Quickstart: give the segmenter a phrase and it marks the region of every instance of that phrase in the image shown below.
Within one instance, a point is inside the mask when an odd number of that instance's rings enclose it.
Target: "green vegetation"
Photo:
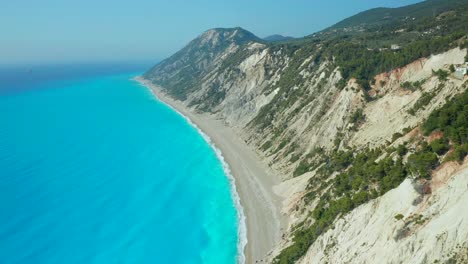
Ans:
[[[457,96],[438,110],[432,112],[428,119],[422,126],[423,131],[426,136],[435,131],[442,131],[444,136],[429,143],[424,140],[420,143],[416,151],[408,156],[407,162],[403,164],[403,157],[407,154],[408,150],[405,145],[400,145],[386,153],[381,149],[366,149],[358,152],[354,150],[342,151],[334,151],[325,155],[320,155],[320,159],[316,160],[315,164],[322,164],[308,186],[309,193],[305,197],[305,202],[310,202],[318,198],[318,203],[311,215],[315,221],[310,225],[305,224],[297,226],[292,238],[293,244],[282,251],[275,259],[274,263],[293,263],[303,256],[312,243],[322,234],[332,227],[335,220],[362,204],[387,192],[396,187],[408,176],[430,179],[432,170],[438,166],[443,155],[453,146],[454,150],[447,156],[446,160],[463,160],[468,151],[468,135],[467,131],[468,123],[468,90],[464,94]],[[308,171],[312,167],[308,162],[302,161],[294,173],[296,176]],[[426,220],[419,215],[410,219],[408,223],[422,224]],[[406,227],[398,234],[397,239],[405,234]],[[394,217],[400,221],[404,216],[399,214]],[[327,178],[334,174],[338,175],[332,180]],[[398,154],[396,158],[392,157],[391,152]],[[409,132],[409,127],[405,132]]]
[[[425,83],[426,79],[425,79],[414,82],[403,82],[401,85],[402,88],[409,90],[414,91],[418,89],[421,89],[422,85]]]
[[[466,143],[461,145],[455,146],[455,149],[447,156],[446,161],[455,161],[462,162],[468,153],[468,144]]]
[[[400,220],[404,218],[405,217],[401,214],[397,214],[396,216],[395,214],[395,219],[398,220]]]
[[[432,112],[422,127],[425,136],[434,131],[441,131],[454,145],[461,145],[468,142],[468,91],[466,91],[462,94],[457,96],[447,103],[441,108]]]
[[[468,152],[468,91],[466,91],[462,94],[457,96],[441,108],[431,113],[427,120],[422,127],[424,134],[427,135],[434,131],[439,131],[443,133],[444,138],[431,143],[431,147],[433,147],[434,151],[439,151],[439,153],[445,153],[449,147],[449,143],[453,146],[454,150],[447,156],[446,160],[463,161]]]
[[[421,19],[428,17],[432,18],[433,16],[447,11],[464,4],[465,2],[457,0],[444,0],[440,1],[428,0],[430,1],[425,1],[415,4],[398,8],[377,8],[371,9],[348,18],[332,26],[330,29],[338,29],[354,27],[362,27],[366,28],[373,27],[379,27],[383,25],[391,25],[400,23],[402,21],[411,20],[412,18]]]
[[[392,142],[393,142],[403,136],[401,133],[397,132],[393,134],[392,137]]]
[[[308,163],[304,160],[302,160],[296,168],[293,173],[293,176],[296,177],[301,175],[309,171],[310,171],[310,164]]]
[[[335,44],[330,44],[331,48],[328,50],[328,54],[335,56],[337,63],[340,67],[341,72],[344,79],[356,78],[361,86],[366,90],[370,90],[370,80],[377,74],[389,71],[396,68],[401,67],[418,59],[442,52],[450,48],[455,47],[454,41],[463,37],[466,33],[456,33],[447,36],[412,42],[397,52],[389,50],[370,50],[363,44],[357,44],[350,42],[338,42]],[[443,78],[444,70],[436,73]]]
[[[430,174],[432,170],[436,168],[439,163],[438,157],[436,153],[432,152],[430,148],[425,143],[423,149],[413,154],[408,157],[407,166],[414,176],[428,178],[432,175]]]
[[[436,92],[430,92],[432,93],[424,92],[423,92],[421,96],[416,102],[413,106],[413,107],[408,110],[408,113],[412,115],[415,115],[420,109],[424,109],[424,108],[433,98],[436,94]]]
[[[437,71],[433,71],[433,74],[438,77],[439,81],[441,81],[442,82],[447,80],[449,75],[449,73],[447,71],[440,69]]]
[[[269,127],[271,120],[276,118],[278,114],[299,101],[299,106],[294,109],[294,113],[298,113],[304,106],[316,100],[313,93],[309,93],[308,89],[312,85],[315,93],[320,93],[325,85],[324,79],[317,83],[305,85],[308,79],[299,74],[303,69],[312,72],[320,66],[327,62],[326,77],[330,75],[330,71],[338,67],[343,78],[336,83],[336,89],[343,90],[349,78],[355,78],[360,87],[364,90],[363,98],[366,102],[374,99],[367,93],[375,82],[375,75],[404,66],[421,58],[440,53],[456,47],[466,45],[466,29],[468,25],[468,4],[460,5],[442,5],[448,9],[458,8],[433,20],[432,13],[430,17],[423,17],[417,16],[416,20],[409,19],[405,16],[389,24],[385,23],[378,26],[364,27],[365,29],[340,31],[326,30],[308,37],[280,43],[271,44],[270,48],[273,53],[281,51],[281,55],[289,58],[288,66],[282,73],[280,80],[270,87],[265,88],[267,94],[279,87],[279,91],[268,105],[264,106],[249,126],[263,130]],[[414,114],[428,103],[432,97],[432,93],[427,93],[410,112]],[[426,79],[414,82],[401,84],[403,88],[414,91],[421,88]],[[330,104],[326,103],[320,110],[321,115],[316,115],[317,121],[325,114]],[[445,80],[447,71],[439,71],[435,73],[441,80]],[[387,49],[393,43],[402,47],[397,50]],[[313,58],[308,66],[303,64],[305,58]],[[413,10],[412,13],[423,14],[427,13]],[[406,7],[397,12],[403,14]]]
[[[272,137],[260,146],[263,151],[282,152],[292,156],[290,162],[296,162],[302,157],[296,153],[296,147],[285,132],[288,123],[278,122],[277,117],[289,110],[293,115],[298,113],[307,105],[314,105],[310,112],[315,121],[320,121],[349,79],[354,78],[363,90],[363,99],[368,101],[373,99],[368,92],[376,82],[374,76],[406,65],[424,57],[443,52],[458,46],[467,47],[468,4],[455,0],[429,1],[407,8],[377,10],[353,18],[343,24],[352,27],[345,30],[327,30],[305,38],[276,43],[265,43],[243,29],[233,41],[220,38],[214,48],[199,39],[194,40],[184,49],[146,73],[145,77],[167,89],[169,94],[184,101],[189,94],[204,85],[207,92],[205,97],[192,103],[201,110],[210,111],[224,99],[227,88],[219,79],[242,78],[243,74],[239,69],[239,64],[254,52],[243,45],[249,41],[260,41],[268,48],[272,63],[265,65],[267,79],[274,72],[279,71],[281,77],[263,90],[265,96],[277,90],[271,102],[263,107],[248,126],[270,132]],[[293,174],[297,176],[316,169],[317,173],[309,183],[304,202],[319,201],[311,215],[314,221],[306,221],[295,228],[292,245],[282,251],[274,261],[278,263],[292,263],[299,259],[316,239],[333,226],[333,222],[357,207],[393,189],[409,176],[429,178],[433,169],[444,159],[462,161],[468,152],[467,92],[452,100],[439,110],[433,112],[421,127],[426,136],[435,131],[441,132],[444,136],[429,143],[421,142],[414,151],[402,144],[397,147],[384,149],[347,149],[340,143],[344,133],[338,133],[335,139],[335,148],[327,153],[318,149],[301,159]],[[438,91],[424,93],[408,112],[415,114],[426,106]],[[240,46],[237,51],[227,56],[221,64],[210,63],[214,58],[218,58],[232,42]],[[361,108],[351,114],[350,121],[357,126],[366,119]],[[332,72],[338,68],[342,77],[332,89],[326,90]],[[410,83],[401,83],[402,88],[414,91],[421,90],[425,79]],[[449,73],[443,69],[433,73],[442,82],[447,80]],[[205,83],[206,78],[214,70],[220,74],[213,83]],[[314,74],[324,73],[325,78],[314,78],[299,73],[303,71]],[[393,136],[393,141],[409,132],[409,128]],[[382,12],[391,12],[391,17],[382,22]],[[440,15],[444,11],[455,8],[452,12]],[[394,43],[401,48],[389,49]],[[305,59],[309,59],[309,63],[304,63]]]
[[[294,234],[293,245],[283,250],[280,255],[275,259],[276,263],[292,263],[304,254],[312,243],[323,233],[331,227],[333,222],[338,216],[343,215],[360,205],[378,196],[399,185],[407,175],[407,171],[400,158],[395,161],[389,157],[384,158],[377,162],[376,161],[379,156],[383,154],[380,149],[373,150],[365,150],[353,156],[353,151],[337,151],[328,156],[324,157],[324,165],[318,169],[317,174],[322,177],[320,181],[323,185],[316,187],[310,191],[315,194],[317,190],[323,190],[328,183],[325,179],[334,172],[340,172],[333,181],[331,186],[325,194],[321,196],[320,201],[312,213],[315,222],[310,227],[304,228],[298,228]]]
[[[456,69],[455,68],[453,64],[452,63],[449,67],[450,72],[453,73],[454,73]]]
[[[437,139],[431,142],[430,145],[432,151],[439,155],[442,155],[446,153],[449,149],[449,142],[447,138],[443,137],[444,138]]]
[[[336,86],[339,90],[343,90],[346,85],[347,84],[345,79],[341,79],[337,82]]]
[[[396,151],[398,155],[403,157],[404,156],[405,156],[408,151],[408,150],[405,145],[401,144],[397,147]]]
[[[356,125],[358,125],[363,122],[365,121],[365,115],[363,114],[363,110],[361,107],[354,112],[353,113],[350,118],[350,122]]]

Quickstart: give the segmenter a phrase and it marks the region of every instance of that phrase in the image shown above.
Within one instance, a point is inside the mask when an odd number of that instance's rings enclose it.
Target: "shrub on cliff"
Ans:
[[[430,178],[432,170],[436,168],[439,163],[437,155],[435,153],[427,151],[420,151],[409,156],[407,163],[410,171],[417,177]]]

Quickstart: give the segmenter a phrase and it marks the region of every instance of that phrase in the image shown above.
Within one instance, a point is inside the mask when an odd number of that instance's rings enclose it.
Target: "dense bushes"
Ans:
[[[389,148],[386,157],[381,149],[367,149],[357,153],[351,150],[347,151],[335,151],[327,155],[322,155],[320,162],[324,163],[317,171],[315,185],[308,185],[313,189],[307,197],[309,202],[324,190],[328,190],[321,194],[318,204],[312,212],[313,225],[297,228],[293,238],[293,244],[281,252],[274,261],[278,263],[293,263],[306,253],[311,244],[322,234],[331,228],[336,218],[345,214],[360,205],[387,192],[396,187],[408,176],[420,177],[430,179],[432,170],[440,164],[441,157],[453,146],[453,150],[447,155],[446,160],[454,160],[461,161],[468,154],[468,140],[467,135],[468,119],[468,91],[446,103],[442,108],[433,112],[422,126],[422,130],[426,136],[436,130],[441,131],[444,136],[427,143],[424,139],[419,145],[416,151],[409,155],[406,163],[403,163],[403,156],[407,155],[408,149],[404,144],[394,148]],[[309,170],[310,164],[301,162],[295,173],[299,174]],[[327,180],[333,173],[338,173],[333,180]],[[405,129],[405,134],[411,129]],[[403,217],[398,215],[397,220]],[[399,155],[394,157],[392,153]],[[398,134],[395,138],[402,135]]]
[[[303,160],[302,160],[296,168],[293,173],[293,175],[294,177],[299,176],[309,171],[310,171],[310,165],[307,161]]]
[[[456,97],[441,108],[431,113],[427,120],[422,127],[425,135],[429,135],[432,131],[437,130],[441,131],[453,144],[460,145],[468,143],[468,91],[465,91],[464,93]]]
[[[457,146],[455,146],[454,150],[447,156],[446,160],[449,161],[455,161],[462,162],[467,154],[468,154],[468,143],[465,143],[465,144]]]
[[[416,91],[417,89],[421,89],[422,86],[426,80],[427,79],[425,79],[414,82],[404,82],[401,84],[401,88],[408,89],[406,90]]]
[[[449,73],[447,71],[440,69],[437,71],[433,71],[433,74],[438,77],[439,81],[446,81],[448,79]]]
[[[337,42],[337,44],[331,46],[330,54],[333,54],[337,63],[340,67],[341,72],[344,79],[356,78],[361,86],[366,90],[370,88],[369,83],[375,75],[406,65],[420,58],[425,57],[442,52],[453,46],[453,42],[465,35],[460,33],[456,33],[447,36],[415,41],[409,44],[399,51],[383,50],[369,50],[364,44],[357,44],[350,42]],[[445,79],[448,73],[444,71],[436,72],[440,79]]]
[[[468,152],[468,91],[465,91],[464,93],[456,97],[447,103],[441,108],[431,113],[427,120],[422,127],[424,134],[427,135],[434,131],[439,131],[443,133],[444,139],[437,140],[431,143],[434,152],[443,153],[449,149],[449,142],[453,147],[453,151],[447,156],[446,160],[463,161]]]
[[[435,168],[438,164],[438,158],[436,154],[432,152],[428,151],[420,151],[422,152],[415,153],[409,156],[408,159],[407,164],[409,169],[413,174],[414,175],[420,177],[429,178],[431,170]]]
[[[303,160],[293,173],[296,176],[317,167],[317,163],[322,165],[309,183],[308,189],[309,193],[305,196],[304,202],[319,201],[311,215],[314,221],[306,221],[301,225],[296,227],[293,236],[292,245],[283,250],[273,262],[280,263],[293,263],[303,256],[318,237],[332,227],[334,221],[360,205],[396,187],[408,176],[430,178],[432,170],[438,166],[443,159],[461,161],[468,154],[468,97],[466,92],[462,96],[458,96],[439,110],[433,112],[422,126],[423,133],[427,136],[434,131],[441,131],[443,136],[428,143],[422,140],[415,150],[407,147],[403,144],[396,147],[387,148],[385,152],[380,149],[351,150],[341,151],[335,150],[328,153],[324,153],[312,163]],[[368,28],[360,31],[325,32],[314,38],[313,46],[318,43],[314,61],[316,65],[324,61],[331,62],[338,66],[343,78],[335,87],[343,90],[347,80],[354,77],[363,90],[368,91],[375,82],[375,75],[404,66],[421,58],[446,51],[459,45],[466,46],[466,29],[468,22],[465,8],[437,19],[430,17],[381,26],[372,30]],[[427,106],[444,85],[441,84],[436,91],[422,94],[420,98],[408,112],[414,115]],[[402,88],[413,91],[420,90],[426,79],[412,83],[402,83]],[[361,109],[350,115],[350,123],[358,124],[365,118]],[[434,72],[441,83],[447,80],[449,72],[442,70]],[[393,141],[412,130],[412,127],[394,135]],[[402,48],[398,50],[388,50],[389,44],[399,44]],[[403,215],[399,214],[394,218],[403,219]],[[369,95],[365,92],[363,98],[368,99]],[[395,33],[400,29],[404,29],[402,33]],[[383,81],[380,86],[386,85]]]
[[[444,138],[437,139],[431,142],[430,145],[432,151],[439,155],[442,155],[446,153],[449,149],[449,143],[447,139],[448,138],[442,137]]]
[[[354,156],[352,151],[337,151],[328,156],[324,157],[325,164],[317,171],[319,177],[326,177],[335,172],[340,172],[333,181],[331,187],[321,198],[319,203],[311,214],[315,221],[310,227],[304,228],[298,228],[294,234],[293,245],[283,250],[279,256],[275,259],[275,263],[292,263],[300,258],[307,250],[312,243],[323,233],[331,227],[334,221],[339,215],[343,215],[360,205],[396,187],[404,180],[407,174],[407,170],[402,162],[401,158],[394,160],[390,157],[384,158],[377,162],[376,161],[383,152],[379,149],[367,150],[358,153]],[[322,185],[327,185],[326,181],[322,179]]]

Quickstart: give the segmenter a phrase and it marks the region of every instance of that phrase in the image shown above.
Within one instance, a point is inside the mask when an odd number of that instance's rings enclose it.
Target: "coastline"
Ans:
[[[273,193],[273,187],[281,182],[279,178],[274,175],[269,168],[262,163],[258,156],[233,130],[211,114],[199,114],[192,111],[181,102],[173,99],[165,94],[159,87],[140,77],[133,79],[150,90],[156,98],[170,107],[180,114],[198,130],[208,143],[212,146],[223,166],[231,184],[231,191],[238,213],[238,263],[252,263],[261,262],[265,257],[281,239],[281,229],[285,227],[285,218],[281,216],[282,199]]]

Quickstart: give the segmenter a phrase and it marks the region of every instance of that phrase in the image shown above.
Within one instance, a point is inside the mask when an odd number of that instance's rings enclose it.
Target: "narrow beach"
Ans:
[[[216,119],[213,115],[195,113],[188,108],[181,102],[173,99],[168,96],[158,87],[140,77],[134,79],[152,91],[158,99],[171,106],[189,119],[200,129],[211,138],[213,144],[221,151],[224,158],[227,163],[236,182],[236,188],[240,198],[241,205],[246,216],[247,236],[247,244],[244,250],[246,263],[259,263],[281,238],[281,228],[285,228],[286,222],[280,213],[282,205],[282,199],[273,193],[273,187],[280,182],[279,177],[272,172],[260,159],[256,153],[239,137],[233,129],[225,125],[222,120]]]

